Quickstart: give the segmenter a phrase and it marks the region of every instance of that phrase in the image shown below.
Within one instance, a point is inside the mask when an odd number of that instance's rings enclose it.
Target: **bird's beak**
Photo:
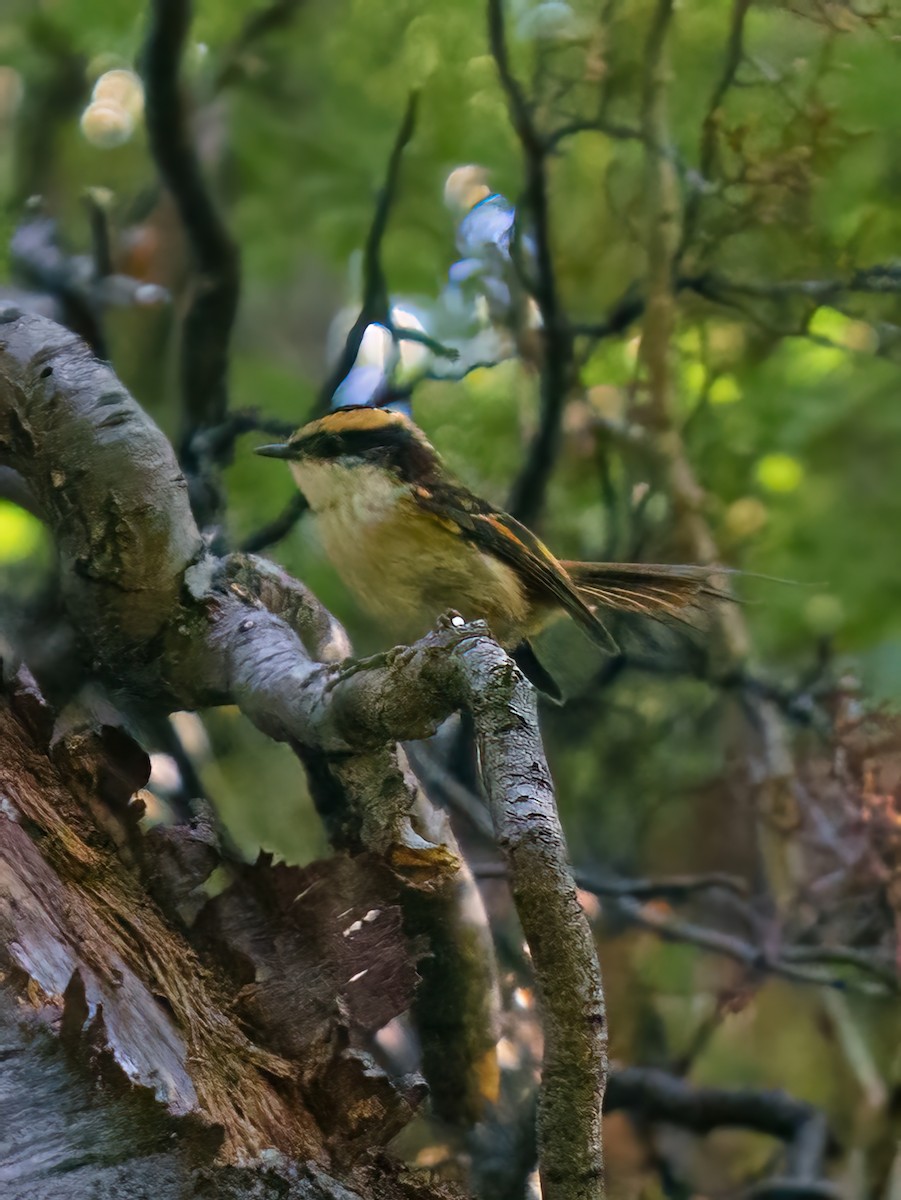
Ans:
[[[259,455],[269,457],[281,459],[290,459],[295,457],[290,443],[277,443],[256,447],[254,452]]]

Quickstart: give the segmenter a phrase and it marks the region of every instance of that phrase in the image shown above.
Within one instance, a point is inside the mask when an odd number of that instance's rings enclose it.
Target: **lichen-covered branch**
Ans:
[[[544,1017],[545,1050],[538,1121],[540,1165],[544,1194],[551,1200],[597,1197],[601,1190],[601,1107],[606,1066],[606,1023],[602,987],[592,935],[577,899],[538,729],[534,692],[509,658],[479,627],[449,624],[378,665],[357,664],[349,673],[331,672],[329,679],[307,680],[305,700],[322,744],[335,750],[383,742],[387,737],[420,738],[433,732],[449,711],[463,706],[473,712],[485,790],[518,912],[530,949]],[[267,703],[294,704],[299,691],[277,687]]]
[[[543,1195],[549,1200],[595,1200],[602,1194],[601,1111],[606,1075],[606,1017],[603,991],[591,931],[578,901],[567,859],[549,771],[538,733],[535,694],[510,661],[496,649],[493,664],[487,656],[474,661],[469,685],[484,787],[493,816],[499,844],[507,860],[511,890],[531,952],[542,1007],[545,1042],[537,1121],[539,1164]]]

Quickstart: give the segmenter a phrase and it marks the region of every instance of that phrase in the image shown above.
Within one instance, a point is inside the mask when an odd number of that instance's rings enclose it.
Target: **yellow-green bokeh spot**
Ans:
[[[35,555],[42,548],[45,538],[45,533],[41,522],[24,510],[8,501],[0,501],[0,565],[24,561]]]
[[[734,403],[741,399],[741,390],[733,375],[721,375],[711,383],[708,395],[711,404],[720,405],[726,405]]]
[[[819,345],[800,338],[788,338],[783,341],[782,375],[783,385],[788,389],[799,387],[808,388],[818,384],[845,365],[846,355],[842,348]]]
[[[817,633],[823,635],[828,635],[836,632],[845,623],[845,613],[843,604],[839,597],[825,592],[811,597],[807,602],[804,608],[804,615],[809,627]]]
[[[840,312],[827,306],[821,306],[815,311],[808,324],[808,331],[815,336],[826,338],[839,344],[844,344],[845,336],[847,329],[852,323],[852,319]]]
[[[842,313],[827,307],[821,307],[814,314],[810,321],[808,328],[812,334],[826,338],[844,348],[865,353],[874,353],[879,347],[879,337],[877,331],[866,321],[849,317]]]
[[[685,386],[690,394],[695,395],[701,392],[705,386],[707,374],[704,365],[699,362],[690,362],[685,365],[683,372],[683,378]]]
[[[755,470],[757,481],[765,490],[775,493],[790,493],[798,488],[804,476],[804,468],[796,458],[784,453],[774,453],[765,456],[758,461]]]

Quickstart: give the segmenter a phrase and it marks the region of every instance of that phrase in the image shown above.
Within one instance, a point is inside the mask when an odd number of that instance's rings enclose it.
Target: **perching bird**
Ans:
[[[298,429],[286,443],[259,447],[256,453],[288,461],[296,482],[316,516],[324,549],[344,582],[366,608],[398,634],[411,639],[424,633],[441,613],[452,608],[468,620],[483,619],[537,687],[559,699],[559,689],[533,653],[529,640],[557,616],[569,614],[597,646],[609,652],[617,648],[595,609],[602,607],[659,617],[674,616],[706,594],[718,594],[709,582],[717,567],[560,561],[521,523],[471,492],[451,475],[423,433],[403,414],[363,405],[339,409]]]

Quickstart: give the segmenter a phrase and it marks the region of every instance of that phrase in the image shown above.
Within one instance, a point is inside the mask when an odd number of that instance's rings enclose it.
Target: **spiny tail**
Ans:
[[[562,565],[585,603],[656,618],[684,619],[688,610],[702,605],[708,599],[730,599],[730,594],[710,581],[731,573],[723,567],[684,565],[630,563],[590,563],[563,561]]]

